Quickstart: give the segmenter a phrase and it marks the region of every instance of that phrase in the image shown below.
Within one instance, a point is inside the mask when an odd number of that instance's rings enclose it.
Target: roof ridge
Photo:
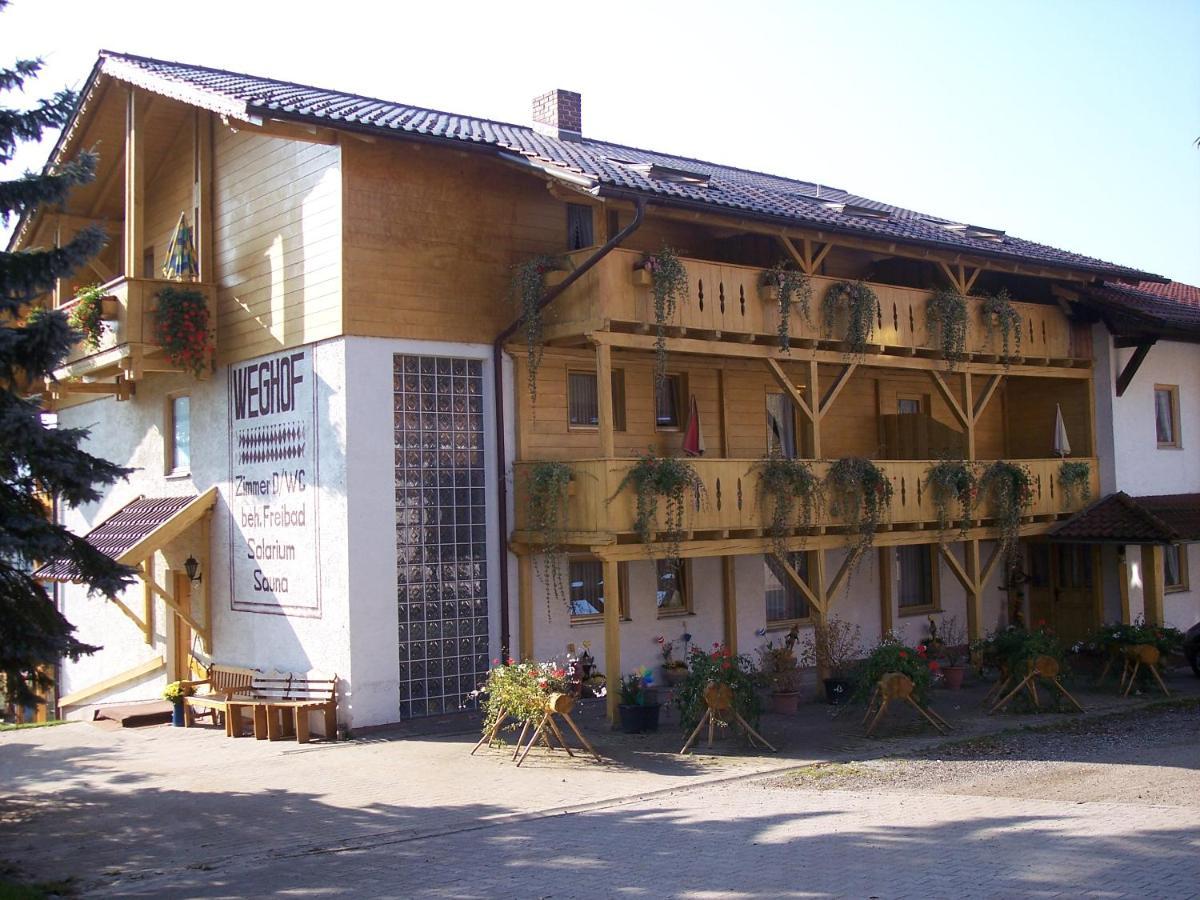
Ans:
[[[1118,491],[1114,496],[1131,510],[1142,516],[1149,524],[1176,539],[1180,539],[1181,535],[1176,529],[1124,491]]]

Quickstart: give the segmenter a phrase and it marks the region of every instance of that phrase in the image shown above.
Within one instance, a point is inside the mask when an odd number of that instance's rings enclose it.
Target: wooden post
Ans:
[[[1129,567],[1123,545],[1118,552],[1118,571],[1121,620],[1123,624],[1132,624],[1130,605],[1129,582]]]
[[[143,618],[145,643],[152,646],[154,642],[154,624],[155,596],[151,585],[154,577],[154,557],[150,556],[144,561],[145,573],[142,580],[143,592]]]
[[[812,411],[810,451],[813,459],[822,459],[821,436],[821,417],[820,413],[821,397],[819,386],[819,367],[816,360],[809,360],[808,391],[809,406]],[[822,581],[820,590],[824,591],[824,582]]]
[[[983,588],[980,563],[980,548],[978,540],[964,541],[965,572],[973,587],[967,590],[966,603],[968,640],[973,641],[983,638],[983,607],[982,598]]]
[[[533,584],[532,557],[527,553],[522,553],[517,557],[518,579],[518,657],[520,661],[532,660],[534,651],[533,600]]]
[[[140,268],[144,242],[144,187],[145,169],[144,100],[135,88],[129,87],[126,98],[124,240],[124,275],[129,278],[140,277]]]
[[[614,441],[611,350],[608,344],[597,344],[595,348],[596,362],[596,375],[598,410],[599,455],[607,460],[615,456]]]
[[[603,559],[604,598],[604,653],[608,716],[611,723],[615,724],[618,720],[619,690],[621,677],[620,624],[620,591],[619,564],[616,560]]]
[[[194,123],[194,147],[195,167],[194,190],[194,219],[199,280],[203,282],[215,281],[213,254],[212,153],[212,114],[207,111],[196,109]]]
[[[894,630],[895,592],[895,575],[894,570],[895,548],[891,547],[881,547],[877,550],[880,585],[880,613],[881,635],[886,635]]]
[[[1161,545],[1141,545],[1144,616],[1147,625],[1158,626],[1163,625],[1164,601],[1164,553]]]
[[[724,368],[717,368],[720,441],[720,452],[722,458],[730,458],[730,446],[728,425],[727,400],[727,374]]]
[[[213,568],[211,564],[211,522],[213,513],[210,509],[200,521],[201,555],[202,571],[205,576],[200,583],[199,598],[204,608],[203,616],[196,615],[195,602],[192,606],[193,616],[205,624],[205,629],[200,632],[202,651],[211,656],[213,652],[213,620],[211,600],[211,588]]]
[[[968,368],[963,373],[963,402],[962,407],[966,415],[966,443],[967,461],[974,461],[976,457],[976,439],[975,426],[976,422],[972,376]]]
[[[724,621],[724,640],[731,653],[736,656],[738,652],[737,631],[737,603],[735,573],[736,557],[732,556],[722,556],[723,617]]]

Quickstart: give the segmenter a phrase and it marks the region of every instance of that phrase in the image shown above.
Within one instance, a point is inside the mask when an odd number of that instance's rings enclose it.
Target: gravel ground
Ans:
[[[950,741],[921,752],[869,761],[813,765],[763,782],[768,789],[833,790],[859,792],[893,791],[1053,800],[1081,803],[1102,801],[1200,809],[1200,704],[1192,703],[1163,704],[1133,712],[1086,720],[1073,720],[961,741]]]

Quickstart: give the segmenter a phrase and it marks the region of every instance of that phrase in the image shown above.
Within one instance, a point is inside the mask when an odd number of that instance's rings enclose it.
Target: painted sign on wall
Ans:
[[[320,566],[318,516],[317,390],[312,348],[299,348],[231,366],[229,379],[230,465],[230,593],[232,609],[277,614],[320,615]]]

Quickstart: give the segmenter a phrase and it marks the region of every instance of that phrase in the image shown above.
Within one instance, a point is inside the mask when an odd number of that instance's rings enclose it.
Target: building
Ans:
[[[89,598],[60,571],[63,611],[103,652],[63,668],[62,706],[75,715],[87,704],[145,698],[205,660],[340,675],[342,718],[357,727],[458,708],[500,653],[547,658],[586,644],[610,677],[657,661],[657,636],[749,652],[767,636],[835,614],[860,625],[867,645],[890,629],[916,641],[932,618],[955,617],[974,636],[1009,621],[1022,597],[1006,570],[991,500],[975,509],[961,531],[940,532],[927,474],[938,456],[1023,462],[1032,494],[1010,534],[1032,544],[1100,492],[1097,332],[1090,291],[1099,285],[1136,286],[1157,276],[1018,239],[1003,232],[891,207],[833,188],[587,139],[578,95],[558,90],[535,100],[532,127],[494,122],[195,66],[102,52],[51,160],[99,145],[100,175],[65,207],[21,222],[15,245],[49,244],[88,222],[106,222],[115,237],[106,254],[45,302],[68,305],[87,281],[102,281],[112,326],[95,349],[81,344],[43,396],[65,424],[91,427],[90,447],[138,470],[99,504],[66,514],[71,525],[143,571],[143,584],[112,603]],[[892,493],[861,566],[848,566],[848,518],[826,498],[809,522],[781,522],[759,488],[766,456],[806,459],[820,478],[840,459],[870,459]],[[214,324],[216,370],[197,379],[166,357],[153,332],[164,258],[181,213],[195,225],[199,290]],[[662,517],[648,546],[637,539],[635,495],[623,482],[639,454],[678,457],[696,417],[705,443],[673,540]],[[536,396],[528,389],[530,352],[509,296],[514,269],[540,257],[556,258],[544,267],[544,345],[534,342]],[[669,246],[681,257],[687,296],[659,323],[646,259]],[[927,308],[936,290],[961,299],[961,360],[948,360]],[[565,519],[552,534],[538,518],[538,475],[569,464]],[[781,332],[780,261],[812,290],[810,317],[794,304]],[[1058,406],[1083,477],[1064,493],[1054,445]],[[1011,333],[976,293],[1013,296]],[[1100,605],[1089,593],[1068,632],[1097,622]],[[827,327],[821,312],[831,288],[840,305]],[[655,378],[660,331],[667,370]]]

